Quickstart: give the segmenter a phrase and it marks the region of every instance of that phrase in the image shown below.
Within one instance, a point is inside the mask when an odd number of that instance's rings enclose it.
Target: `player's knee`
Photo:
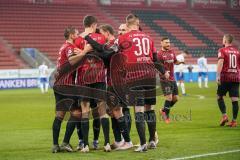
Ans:
[[[237,97],[231,97],[231,101],[234,102],[239,100],[239,98]]]
[[[81,117],[81,111],[79,110],[75,110],[71,112],[71,116],[76,117]]]
[[[166,100],[168,101],[172,101],[173,100],[172,96],[168,95],[167,97],[166,95]]]
[[[135,106],[135,113],[141,112],[144,113],[144,107],[142,106]]]
[[[223,100],[223,96],[219,96],[218,94],[217,99],[218,100],[220,100],[218,101]]]
[[[60,119],[64,119],[64,117],[66,113],[67,112],[61,111],[57,111],[56,113],[56,117]]]
[[[113,112],[114,118],[118,119],[123,116],[123,114],[121,110],[122,109],[117,108],[119,109],[114,109]]]
[[[155,110],[154,109],[154,105],[145,105],[144,108],[145,106],[145,111]]]

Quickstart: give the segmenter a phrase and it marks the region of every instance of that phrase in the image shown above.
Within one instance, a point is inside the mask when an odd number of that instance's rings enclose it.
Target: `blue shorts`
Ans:
[[[198,76],[201,77],[206,77],[207,76],[207,72],[199,72]]]
[[[44,77],[40,78],[40,83],[47,83],[48,82],[47,78],[42,78]]]
[[[180,74],[182,72],[176,72],[176,81],[183,81],[184,79],[184,73]]]

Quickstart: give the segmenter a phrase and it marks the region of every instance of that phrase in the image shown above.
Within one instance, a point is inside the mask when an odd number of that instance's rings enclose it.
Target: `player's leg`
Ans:
[[[81,111],[78,105],[78,103],[74,103],[76,104],[73,104],[70,110],[70,117],[67,123],[66,128],[65,134],[62,145],[61,144],[61,149],[69,152],[73,152],[73,149],[71,145],[70,144],[70,139],[73,133],[76,126],[77,122],[79,122],[81,118]],[[76,100],[77,102],[77,99]]]
[[[42,94],[43,92],[44,94],[44,78],[40,78],[39,86]]]
[[[161,114],[163,119],[166,123],[169,123],[170,121],[169,117],[171,104],[172,104],[172,82],[168,81],[162,81],[161,84],[162,89],[165,99],[164,105],[162,109],[160,109]]]
[[[217,94],[217,99],[218,105],[222,115],[222,118],[220,122],[220,126],[224,126],[227,121],[228,123],[228,117],[226,113],[226,106],[223,98],[226,94],[228,90],[228,87],[226,83],[221,83],[223,84],[218,85]]]
[[[110,109],[108,113],[111,117],[112,127],[114,138],[114,142],[111,146],[111,149],[116,149],[123,145],[124,143],[124,141],[122,139],[121,132],[119,126],[118,121],[116,117],[113,112],[114,112],[114,108],[120,103],[118,101],[116,105],[115,103],[116,103],[115,101],[117,97],[116,96],[115,91],[114,91],[112,86],[108,86],[107,89],[107,104],[109,108]]]
[[[122,111],[122,107],[118,105],[119,106],[116,106],[112,108],[112,112],[114,117],[117,121],[117,125],[118,125],[120,131],[120,135],[122,134],[124,140],[124,144],[122,145],[118,145],[116,149],[119,150],[125,150],[133,147],[133,145],[131,141],[129,132],[126,121],[125,115],[123,115]]]
[[[97,107],[97,104],[95,100],[91,99],[90,105],[91,107],[93,119],[93,125],[92,123],[93,129],[93,136],[94,134],[93,141],[93,149],[98,149],[99,142],[98,142],[100,131],[100,119]]]
[[[132,118],[131,117],[130,108],[128,108],[125,104],[121,104],[125,106],[122,107],[122,111],[124,115],[124,116],[126,119],[127,127],[130,134],[131,128]]]
[[[90,104],[90,100],[88,99],[83,98],[81,102],[82,117],[81,122],[81,130],[83,135],[84,147],[81,151],[82,152],[89,152],[89,143],[88,139],[89,133],[89,120]]]
[[[232,106],[232,121],[227,125],[231,127],[236,127],[237,125],[237,119],[239,108],[239,103],[238,105],[239,97],[239,83],[232,83],[231,86],[229,93],[230,98],[231,96]]]
[[[68,103],[63,103],[67,101],[64,100],[65,97],[64,96],[54,92],[55,99],[56,103],[56,111],[55,118],[53,122],[52,128],[53,142],[52,152],[55,153],[60,152],[60,149],[58,141],[59,137],[60,130],[61,128],[61,124],[67,111],[69,110],[66,108],[68,104],[71,105]]]
[[[172,82],[172,101],[170,107],[171,108],[176,104],[179,99],[178,93],[179,95],[178,90],[178,88],[176,84],[176,82]]]
[[[135,108],[135,122],[137,130],[140,140],[140,146],[134,151],[139,152],[147,151],[146,137],[145,132],[145,125],[144,108],[144,103],[142,103],[142,105],[138,105],[140,104],[139,102],[137,107],[136,105]]]
[[[152,98],[150,99],[146,99],[145,102],[145,119],[147,123],[148,127],[149,135],[150,136],[149,139],[149,146],[147,146],[151,149],[155,149],[157,144],[156,145],[156,141],[157,141],[155,136],[156,132],[156,115],[154,110],[154,106],[156,103],[156,98]]]
[[[198,79],[198,84],[199,88],[202,88],[202,74],[203,73],[199,72]]]
[[[48,92],[49,84],[49,82],[47,78],[46,77],[45,84],[45,92]]]
[[[176,76],[177,86],[181,85],[180,84],[180,72],[176,72]]]
[[[77,148],[77,150],[82,150],[84,147],[83,134],[82,135],[81,124],[81,119],[77,122],[76,123],[77,133],[79,142]]]
[[[205,88],[208,88],[208,76],[206,71],[204,74],[204,75]]]
[[[113,116],[111,117],[112,127],[113,133],[115,141],[113,145],[113,148],[115,148],[120,145],[117,144],[120,144],[122,140],[121,134],[117,119]]]
[[[184,95],[185,97],[186,93],[185,86],[183,79],[180,81],[181,92],[182,90],[182,95]]]
[[[170,109],[172,104],[172,94],[167,94],[169,95],[165,95],[165,100],[163,108],[161,110],[162,117],[165,122],[168,123],[170,122],[170,116],[169,118],[170,113]]]
[[[99,115],[100,115],[100,119],[103,131],[104,137],[104,151],[108,152],[111,151],[110,142],[110,136],[109,134],[110,130],[110,126],[109,117],[106,111],[107,106],[105,101],[101,100],[100,99],[98,103],[97,103]]]

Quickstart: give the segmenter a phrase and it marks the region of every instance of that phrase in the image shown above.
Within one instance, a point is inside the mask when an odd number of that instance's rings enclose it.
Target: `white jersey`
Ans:
[[[178,65],[175,65],[175,72],[183,72],[185,68],[185,64],[182,63]],[[178,54],[180,55],[176,56],[177,61],[181,62],[185,62],[184,56],[182,54]]]
[[[48,66],[47,66],[43,64],[41,65],[40,65],[38,69],[39,69],[39,77],[42,78],[47,78],[48,74]]]
[[[208,68],[207,70],[207,59],[205,57],[202,57],[198,58],[197,62],[199,70],[199,72],[207,72]]]

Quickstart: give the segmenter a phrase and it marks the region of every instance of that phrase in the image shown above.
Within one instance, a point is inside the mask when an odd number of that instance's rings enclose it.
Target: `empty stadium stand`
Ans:
[[[78,28],[82,31],[82,19],[87,13],[93,15],[97,16],[101,23],[107,23],[114,24],[111,19],[109,19],[94,6],[82,5],[43,4],[32,4],[22,3],[18,4],[14,3],[3,3],[1,0],[0,5],[0,17],[1,21],[0,30],[0,35],[3,36],[8,43],[12,44],[14,50],[19,52],[20,48],[38,48],[41,52],[46,53],[49,58],[54,62],[56,61],[58,55],[58,51],[64,40],[63,34],[64,28],[70,25],[76,26]]]
[[[59,48],[64,41],[63,32],[64,28],[69,25],[73,25],[79,28],[80,32],[83,30],[82,23],[82,19],[87,13],[95,16],[99,19],[99,23],[111,23],[116,30],[120,24],[125,22],[125,18],[130,12],[138,15],[142,21],[141,26],[145,32],[149,34],[154,39],[156,48],[160,50],[160,41],[162,36],[169,36],[172,42],[172,47],[178,54],[181,50],[188,49],[192,54],[193,58],[188,60],[195,63],[196,59],[194,57],[198,57],[200,52],[204,52],[209,57],[212,62],[216,62],[217,49],[221,47],[222,35],[225,33],[233,33],[238,41],[240,36],[240,11],[228,10],[223,11],[219,10],[211,10],[207,11],[199,9],[198,10],[184,9],[179,10],[163,8],[138,7],[126,6],[119,8],[119,6],[105,6],[91,5],[83,3],[79,5],[77,0],[71,0],[72,4],[68,4],[68,0],[57,1],[62,3],[44,4],[30,4],[28,0],[16,0],[15,2],[7,0],[0,0],[0,35],[7,43],[4,43],[0,41],[0,54],[1,58],[0,63],[0,68],[11,68],[28,67],[16,54],[8,54],[5,48],[10,48],[5,46],[8,42],[11,45],[14,53],[19,53],[20,48],[36,48],[47,55],[51,61],[56,62]],[[7,59],[11,62],[7,66],[6,63]],[[8,56],[11,58],[5,58]]]
[[[1,37],[0,40],[0,69],[16,69],[25,68],[27,67],[24,63],[18,56],[18,55],[15,54],[13,50],[11,50],[11,49]]]
[[[197,10],[197,13],[208,21],[209,21],[225,33],[233,34],[234,35],[236,40],[239,41],[240,41],[240,14],[239,10],[210,10],[207,12],[203,10]]]

